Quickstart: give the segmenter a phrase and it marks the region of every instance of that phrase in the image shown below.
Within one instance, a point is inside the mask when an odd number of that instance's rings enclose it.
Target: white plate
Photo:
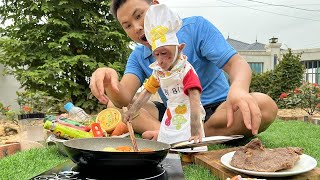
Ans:
[[[123,138],[129,136],[129,132],[127,133],[125,133],[121,135],[115,136],[110,136],[110,137],[114,138],[112,137],[119,138]]]
[[[198,147],[191,149],[192,148],[182,149],[170,149],[170,151],[185,153],[191,153],[204,152],[208,151],[208,148],[206,147]]]
[[[231,166],[230,163],[235,151],[227,153],[226,154],[222,156],[220,160],[224,166],[231,170],[237,171],[245,174],[257,176],[266,177],[282,177],[295,175],[310,171],[310,170],[314,169],[317,165],[317,161],[312,157],[308,155],[304,154],[300,155],[300,160],[298,160],[294,167],[290,169],[278,171],[276,172],[259,172],[241,169]]]

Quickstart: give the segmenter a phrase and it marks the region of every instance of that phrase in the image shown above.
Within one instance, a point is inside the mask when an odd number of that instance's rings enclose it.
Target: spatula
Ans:
[[[136,141],[135,134],[134,136],[134,131],[132,127],[131,120],[136,117],[137,116],[133,117],[134,118],[128,120],[127,123],[127,125],[129,133],[133,146],[133,148],[134,152],[138,152],[138,147]],[[123,112],[124,112],[128,111],[127,107],[123,107],[122,110],[123,108]]]

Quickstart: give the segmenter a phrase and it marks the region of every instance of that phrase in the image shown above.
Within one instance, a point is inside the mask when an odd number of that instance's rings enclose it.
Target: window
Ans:
[[[278,62],[276,61],[278,61],[278,57],[277,54],[274,54],[274,68],[275,70],[275,66],[276,66]]]
[[[252,71],[258,73],[259,74],[263,72],[263,62],[249,62],[250,67]]]
[[[307,60],[302,62],[304,65],[306,69],[305,70],[305,78],[304,76],[305,81],[312,83],[320,83],[320,61],[318,60]]]

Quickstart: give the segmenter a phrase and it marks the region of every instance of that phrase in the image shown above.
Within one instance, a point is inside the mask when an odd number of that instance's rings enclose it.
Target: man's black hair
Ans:
[[[117,10],[125,3],[126,3],[127,0],[112,0],[111,8],[111,12],[116,19],[118,20],[117,15]],[[150,3],[153,1],[151,0],[145,0],[146,2]]]

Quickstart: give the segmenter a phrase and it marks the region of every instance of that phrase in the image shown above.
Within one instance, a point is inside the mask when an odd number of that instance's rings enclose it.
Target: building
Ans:
[[[273,70],[276,65],[288,51],[287,49],[281,49],[282,44],[278,42],[278,38],[273,38],[275,37],[269,39],[269,44],[263,44],[256,41],[255,43],[251,44],[232,39],[228,37],[227,40],[230,45],[237,50],[240,55],[246,59],[250,66],[253,71],[259,73],[266,72],[270,70]],[[301,63],[305,64],[306,69],[305,74],[305,80],[309,82],[316,83],[320,84],[320,48],[313,49],[306,49],[292,50],[292,54],[301,54]]]

